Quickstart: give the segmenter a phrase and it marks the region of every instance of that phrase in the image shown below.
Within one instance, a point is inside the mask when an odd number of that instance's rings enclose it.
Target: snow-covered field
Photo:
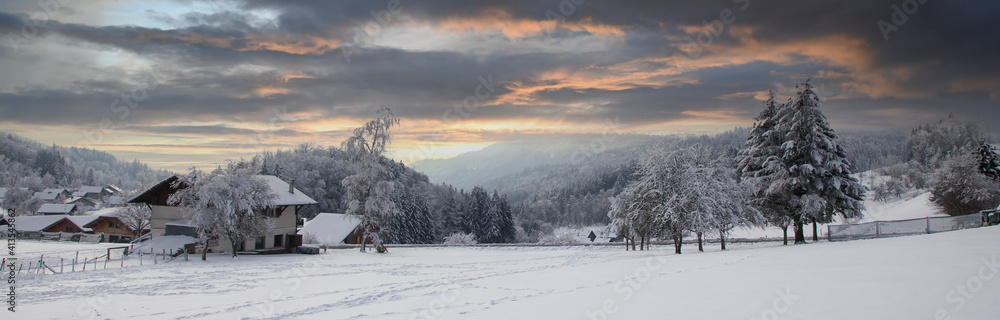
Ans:
[[[17,317],[36,319],[105,318],[115,319],[264,318],[329,319],[738,319],[943,319],[944,314],[953,319],[995,319],[1000,312],[999,227],[991,227],[921,236],[789,246],[735,244],[734,250],[722,252],[712,245],[706,253],[697,253],[695,246],[686,246],[686,254],[674,255],[670,247],[654,247],[652,251],[626,252],[620,247],[477,247],[391,248],[389,254],[361,253],[354,249],[333,250],[321,255],[242,256],[236,259],[212,254],[207,262],[197,260],[45,276],[22,275],[17,290]],[[23,242],[24,250],[30,251],[33,243]]]

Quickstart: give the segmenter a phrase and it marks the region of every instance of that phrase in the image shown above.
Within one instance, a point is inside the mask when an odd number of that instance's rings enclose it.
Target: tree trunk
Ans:
[[[726,250],[725,233],[721,231],[720,232],[720,236],[721,250],[725,251]]]
[[[232,245],[232,258],[236,258],[237,256],[237,251],[238,243],[240,243],[238,239],[235,239],[231,237],[229,239]]]
[[[816,242],[818,241],[818,235],[817,231],[818,229],[816,220],[815,222],[814,220],[812,225],[813,229],[813,241]]]
[[[645,250],[645,236],[640,236],[640,243],[639,247],[640,251]]]
[[[804,229],[803,222],[801,216],[796,216],[794,219],[794,231],[795,235],[794,244],[806,244],[804,233]]]
[[[782,226],[783,232],[783,245],[787,246],[788,244],[788,234],[787,230],[788,226],[787,225],[783,225],[785,226]]]
[[[699,252],[704,252],[703,245],[702,237],[702,233],[698,231],[697,236],[698,240],[698,244]]]
[[[630,239],[630,240],[632,248],[632,251],[636,251],[635,239],[634,238]]]
[[[682,243],[682,239],[680,236],[676,236],[676,235],[672,238],[674,238],[675,252],[676,254],[680,254],[682,253],[681,248]]]
[[[628,238],[623,236],[623,241],[625,245],[626,251],[629,251],[629,242],[630,242]]]
[[[207,238],[204,243],[204,245],[202,254],[201,259],[202,261],[206,261],[207,257],[208,244],[207,246],[208,241]]]
[[[366,253],[366,242],[368,237],[368,233],[367,228],[363,228],[362,237],[361,235],[360,244],[360,252],[364,253],[365,251]]]

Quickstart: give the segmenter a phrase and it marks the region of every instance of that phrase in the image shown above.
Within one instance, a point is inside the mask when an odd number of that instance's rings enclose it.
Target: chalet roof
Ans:
[[[257,177],[265,181],[277,197],[273,203],[278,206],[295,205],[305,205],[316,204],[317,202],[297,189],[293,189],[295,192],[289,192],[289,184],[283,181],[278,177],[270,175],[257,175]],[[155,204],[158,195],[165,192],[171,194],[175,191],[169,186],[180,178],[176,176],[172,176],[129,200],[128,203],[148,203]]]
[[[311,234],[315,235],[321,243],[330,244],[339,244],[357,228],[361,221],[358,217],[337,213],[321,213],[313,219],[307,222],[298,233],[302,235]]]
[[[87,195],[87,192],[83,191],[77,191],[70,194],[74,197],[83,197]]]
[[[77,192],[94,193],[101,193],[104,189],[104,187],[96,186],[83,186],[79,188]]]
[[[71,216],[65,217],[81,229],[85,231],[93,231],[93,229],[89,227],[84,227],[87,225],[102,217],[101,216],[91,215],[83,215],[81,216]]]
[[[63,193],[69,193],[69,191],[67,189],[63,188],[47,188],[42,191],[44,193],[52,193],[56,194]]]
[[[99,204],[95,200],[88,198],[80,196],[74,196],[64,201],[64,204],[68,204],[82,202],[88,202],[92,205],[96,205]]]
[[[112,193],[113,194],[119,194],[123,192],[123,190],[115,185],[111,184],[108,185],[108,186],[104,188],[106,190]]]
[[[43,204],[36,213],[62,214],[68,214],[73,211],[75,204]]]
[[[21,232],[38,232],[66,218],[66,215],[49,215],[47,216],[19,216],[15,217],[15,222],[17,230]]]
[[[294,192],[289,192],[289,184],[277,177],[272,175],[257,175],[257,178],[263,179],[277,196],[273,204],[280,206],[287,205],[304,205],[317,204],[317,202],[297,189],[294,189]]]
[[[60,194],[61,193],[55,192],[51,192],[41,191],[43,192],[38,192],[34,193],[34,197],[38,198],[42,200],[54,200],[58,198]]]

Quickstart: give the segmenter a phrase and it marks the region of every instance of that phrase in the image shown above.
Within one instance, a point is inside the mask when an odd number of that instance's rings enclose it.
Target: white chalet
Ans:
[[[303,243],[301,236],[297,235],[298,225],[297,213],[303,206],[316,204],[316,201],[294,188],[294,183],[290,185],[275,176],[267,175],[258,175],[257,177],[264,180],[276,196],[273,208],[261,208],[261,210],[269,213],[274,219],[274,226],[265,236],[239,244],[234,245],[224,238],[210,240],[208,248],[211,252],[233,251],[234,247],[238,251],[250,251],[254,250],[269,251],[277,251],[284,250],[290,252]],[[188,224],[192,216],[179,207],[168,205],[167,201],[170,195],[178,191],[170,185],[179,179],[176,175],[163,181],[141,194],[129,200],[128,203],[145,203],[151,208],[150,228],[153,237],[168,235],[185,235],[197,238],[195,226]]]

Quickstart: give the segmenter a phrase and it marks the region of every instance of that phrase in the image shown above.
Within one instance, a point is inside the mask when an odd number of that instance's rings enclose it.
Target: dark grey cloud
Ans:
[[[733,10],[737,20],[726,28],[753,28],[755,40],[782,45],[842,34],[863,41],[861,46],[872,59],[871,72],[909,67],[914,73],[897,81],[900,86],[932,94],[919,99],[830,97],[828,104],[831,119],[848,123],[853,115],[870,115],[852,123],[905,128],[917,119],[894,123],[888,110],[903,109],[921,115],[954,112],[961,114],[994,113],[990,94],[1000,94],[1000,60],[993,57],[1000,47],[991,34],[1000,24],[992,15],[1000,10],[1000,3],[927,1],[886,42],[876,23],[880,20],[891,21],[892,7],[904,1],[806,1],[778,3],[752,0],[745,11],[735,1],[585,1],[565,18],[571,22],[593,22],[622,28],[626,33],[620,44],[600,52],[512,52],[499,48],[474,53],[442,50],[415,51],[371,46],[360,47],[349,62],[333,46],[315,53],[299,54],[261,47],[261,42],[274,41],[309,47],[320,46],[313,38],[331,39],[354,45],[357,28],[373,20],[371,12],[386,9],[386,1],[301,2],[245,0],[241,8],[276,10],[277,19],[267,22],[251,13],[231,10],[211,13],[192,13],[159,19],[181,26],[173,29],[48,21],[37,37],[110,51],[122,50],[140,55],[164,70],[165,79],[120,123],[134,129],[168,119],[198,121],[235,119],[249,121],[267,121],[275,107],[286,107],[293,112],[314,111],[329,117],[367,117],[375,106],[391,106],[404,118],[438,120],[454,105],[475,94],[479,76],[493,76],[499,84],[488,100],[513,91],[515,84],[538,84],[537,76],[558,70],[613,66],[638,59],[671,56],[678,44],[667,39],[682,35],[679,25],[698,25],[718,18],[721,10]],[[647,124],[684,118],[687,110],[736,110],[752,117],[760,103],[751,96],[719,100],[722,95],[769,90],[777,83],[791,84],[809,75],[824,72],[852,73],[850,66],[834,66],[802,57],[790,65],[762,62],[687,71],[679,76],[699,83],[664,87],[636,85],[624,90],[560,88],[537,93],[538,104],[489,106],[475,111],[474,119],[519,119],[538,118],[593,122],[616,117],[634,124]],[[34,87],[0,92],[0,113],[21,123],[87,125],[122,115],[109,109],[116,98],[136,88],[130,80],[80,79],[70,87]],[[545,20],[547,11],[559,12],[561,1],[403,1],[403,14],[409,19],[432,22],[485,16],[500,10],[517,19]],[[148,132],[168,134],[253,134],[229,127],[153,127]],[[24,23],[19,12],[0,12],[0,34],[19,33]],[[558,29],[520,41],[573,39],[584,32]],[[839,93],[852,79],[821,77],[813,80]],[[711,50],[739,46],[738,39],[725,33],[714,40]],[[14,53],[5,45],[0,45],[0,59],[23,61],[40,57]],[[518,45],[496,35],[482,35],[484,45],[499,42]],[[956,93],[955,85],[965,80],[980,87]],[[307,77],[283,80],[284,72],[303,72]],[[264,97],[255,93],[270,86],[283,89]],[[667,68],[664,62],[647,62],[645,69]],[[246,65],[269,67],[264,70],[239,70]],[[590,103],[593,107],[584,111],[570,105]]]

